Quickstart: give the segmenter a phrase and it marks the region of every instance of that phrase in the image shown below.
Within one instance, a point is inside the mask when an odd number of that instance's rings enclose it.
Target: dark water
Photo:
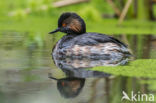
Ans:
[[[56,66],[53,61],[51,55],[51,50],[55,42],[55,37],[47,36],[46,41],[43,41],[43,46],[41,47],[37,45],[37,43],[30,39],[25,33],[10,32],[6,32],[1,34],[0,41],[0,99],[0,103],[121,103],[122,91],[127,89],[136,91],[140,91],[144,93],[149,93],[147,84],[141,83],[138,81],[142,80],[146,80],[147,78],[124,77],[120,76],[115,76],[107,73],[92,71],[81,69],[74,69],[74,71],[70,65],[66,65],[67,70],[61,69],[62,65]],[[155,49],[156,51],[155,45],[156,45],[155,41],[154,36],[144,36],[145,38],[141,41],[144,41],[144,45],[139,47],[143,49],[138,49],[136,44],[139,44],[139,38],[135,35],[130,37],[129,36],[131,42],[130,46],[133,50],[134,54],[139,54],[139,56],[134,58],[155,58]],[[77,61],[67,60],[71,65],[77,68],[81,65],[87,65],[95,63],[100,63],[95,61],[92,62],[87,60],[81,61],[83,60]],[[119,39],[123,38],[122,36],[118,36]],[[149,42],[151,46],[149,48]]]

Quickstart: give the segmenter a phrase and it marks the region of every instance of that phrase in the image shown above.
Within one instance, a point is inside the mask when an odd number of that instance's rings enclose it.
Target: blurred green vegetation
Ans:
[[[138,17],[139,19],[134,18],[133,15],[133,7],[131,7],[127,15],[127,19],[120,25],[118,25],[118,18],[115,18],[115,14],[114,11],[110,5],[106,1],[102,0],[92,0],[89,2],[77,4],[72,5],[58,8],[53,7],[52,3],[58,1],[56,0],[13,0],[15,1],[9,0],[0,0],[0,5],[1,9],[0,14],[0,31],[4,32],[5,31],[27,32],[30,37],[29,36],[27,41],[31,42],[35,42],[41,46],[43,45],[43,42],[46,38],[49,32],[57,27],[57,22],[58,18],[62,12],[75,12],[77,13],[84,18],[85,21],[87,26],[87,32],[97,32],[106,34],[110,35],[119,34],[127,34],[131,35],[136,34],[156,34],[156,23],[145,18],[144,16],[145,14],[143,6],[141,1],[137,3],[139,3],[138,10],[139,10]],[[119,2],[115,2],[121,11],[123,8]],[[107,18],[102,18],[103,14],[109,16]],[[58,38],[62,37],[62,35],[59,35]],[[112,17],[108,18],[110,15]]]
[[[90,32],[98,32],[110,34],[122,34],[120,33],[129,34],[155,34],[156,32],[156,23],[154,22],[143,19],[133,19],[133,18],[125,20],[122,25],[118,26],[118,19],[112,18],[102,19],[102,14],[114,15],[114,12],[111,7],[106,1],[102,0],[93,0],[89,1],[91,2],[72,5],[59,8],[56,8],[52,7],[52,2],[54,2],[54,0],[21,0],[13,0],[15,1],[7,0],[1,0],[0,4],[1,8],[0,15],[0,30],[3,31],[11,31],[28,32],[32,32],[36,33],[39,32],[44,34],[45,35],[51,30],[56,28],[57,24],[57,20],[60,14],[67,11],[75,12],[82,16],[84,19],[87,25],[87,31]],[[139,15],[139,18],[143,17],[142,14],[145,14],[144,13],[142,9],[140,10],[139,8],[141,17]]]

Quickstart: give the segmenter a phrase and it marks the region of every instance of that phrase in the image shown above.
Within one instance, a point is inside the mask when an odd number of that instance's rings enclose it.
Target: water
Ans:
[[[108,73],[91,71],[82,69],[72,69],[67,65],[69,69],[60,69],[61,64],[57,67],[52,59],[51,55],[51,50],[55,42],[55,37],[47,36],[47,40],[44,42],[44,46],[40,47],[34,42],[28,41],[28,37],[26,33],[8,32],[3,32],[0,38],[0,82],[0,103],[121,103],[122,93],[123,90],[127,92],[133,90],[137,92],[139,91],[143,93],[155,93],[155,84],[150,84],[146,83],[152,79],[145,78],[141,78],[118,76],[112,75]],[[151,58],[155,59],[155,41],[153,38],[152,42],[144,39],[144,43],[143,47],[139,44],[137,40],[142,40],[137,38],[136,42],[131,42],[130,46],[133,50],[134,54],[139,54],[138,58]],[[72,64],[78,68],[81,65],[89,65],[91,61],[75,61],[68,60],[68,63]],[[132,39],[136,39],[135,35],[130,37]],[[149,36],[142,36],[147,39]],[[154,78],[153,81],[155,81],[151,83],[156,83]],[[151,45],[150,47],[148,46],[149,42]],[[100,63],[94,61],[95,64]],[[138,45],[133,45],[136,43]]]

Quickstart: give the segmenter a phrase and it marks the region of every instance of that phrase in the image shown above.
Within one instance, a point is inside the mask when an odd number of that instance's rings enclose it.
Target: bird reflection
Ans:
[[[102,72],[97,71],[93,71],[89,70],[89,69],[90,68],[98,66],[112,66],[121,65],[127,63],[128,59],[126,58],[118,61],[114,60],[97,58],[87,59],[89,58],[57,58],[53,57],[54,62],[57,67],[59,68],[65,73],[66,77],[67,78],[58,79],[51,76],[53,75],[49,75],[49,78],[57,81],[57,88],[62,96],[66,98],[73,98],[79,95],[79,94],[84,86],[85,82],[85,78],[96,77],[104,78],[108,78],[110,75],[110,74]]]
[[[85,79],[83,78],[68,77],[67,78],[57,79],[52,77],[48,77],[55,80],[57,80],[57,88],[59,91],[61,95],[62,96],[66,98],[73,98],[77,96],[78,96],[78,95],[81,91],[85,83]]]

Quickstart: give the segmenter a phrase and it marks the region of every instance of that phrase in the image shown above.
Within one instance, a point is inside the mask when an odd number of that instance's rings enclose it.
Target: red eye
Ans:
[[[64,23],[61,25],[64,27],[67,25]]]

